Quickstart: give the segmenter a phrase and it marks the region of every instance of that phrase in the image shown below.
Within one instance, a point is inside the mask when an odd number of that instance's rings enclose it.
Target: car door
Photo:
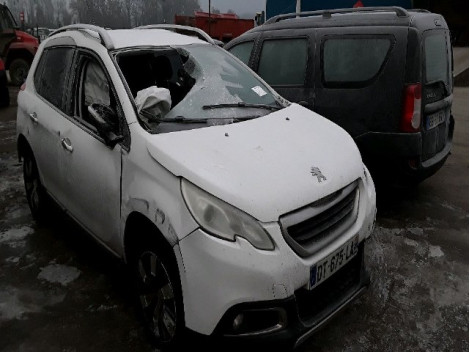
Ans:
[[[36,160],[43,184],[48,191],[58,202],[62,204],[66,195],[63,193],[59,171],[59,159],[62,148],[60,143],[61,133],[68,121],[68,116],[63,102],[67,99],[68,84],[70,76],[70,70],[75,50],[72,46],[65,47],[52,45],[44,49],[34,73],[33,87],[27,86],[23,93],[18,109],[18,113],[23,115],[22,121],[26,124],[28,132],[28,140]]]
[[[63,205],[70,211],[71,215],[102,242],[109,246],[119,233],[120,219],[121,189],[120,185],[121,175],[121,157],[122,147],[118,144],[112,147],[107,145],[96,129],[91,115],[87,108],[92,104],[100,104],[108,106],[116,112],[116,120],[111,127],[118,136],[123,125],[119,119],[123,117],[120,107],[116,99],[116,95],[105,67],[97,56],[89,52],[79,50],[76,57],[73,81],[74,90],[70,108],[73,116],[69,123],[61,133],[61,147],[60,167],[62,187],[67,196]]]

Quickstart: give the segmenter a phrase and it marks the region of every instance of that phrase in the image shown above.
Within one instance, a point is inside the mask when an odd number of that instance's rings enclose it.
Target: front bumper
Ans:
[[[239,304],[229,309],[220,322],[212,335],[219,338],[261,344],[273,342],[297,346],[304,342],[359,296],[364,293],[370,282],[370,278],[364,266],[364,243],[362,243],[358,255],[350,262],[321,285],[310,291],[303,288],[296,290],[293,296],[283,300],[276,300],[268,302],[256,302]],[[231,329],[231,324],[238,315],[247,312],[265,312],[273,309],[284,312],[284,325],[273,332],[234,335],[226,332]]]

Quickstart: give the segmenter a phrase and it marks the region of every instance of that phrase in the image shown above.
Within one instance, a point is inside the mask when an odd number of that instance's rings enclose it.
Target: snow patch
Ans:
[[[404,242],[405,244],[409,246],[411,246],[417,248],[419,247],[419,243],[416,241],[406,238],[405,237]]]
[[[112,310],[118,308],[118,306],[116,305],[109,306],[105,305],[101,305],[95,310],[99,312],[103,311],[107,311]]]
[[[408,228],[407,230],[412,234],[416,236],[423,236],[424,232],[422,228]]]
[[[9,210],[5,215],[5,218],[11,220],[17,219],[30,214],[29,209],[30,208],[24,207],[20,208],[18,208]]]
[[[26,226],[19,228],[15,228],[0,232],[0,244],[6,244],[14,248],[20,246],[25,246],[25,241],[24,241],[26,237],[34,232],[33,228]]]
[[[404,229],[398,228],[386,228],[378,226],[377,225],[375,232],[378,234],[376,235],[385,236],[399,235],[403,230]]]
[[[441,248],[442,247],[430,245],[429,248],[429,257],[434,258],[436,258],[444,256],[444,253]]]
[[[80,270],[70,266],[58,264],[54,264],[41,268],[41,272],[38,275],[38,279],[47,281],[51,283],[59,283],[63,286],[67,286],[70,283],[77,279],[81,274]]]
[[[6,258],[5,260],[7,263],[11,263],[16,264],[19,262],[20,258],[18,257],[8,257],[10,258]]]
[[[24,315],[30,313],[36,313],[41,311],[44,307],[54,305],[62,302],[65,298],[65,294],[54,295],[54,294],[28,290],[21,290],[14,287],[5,287],[0,289],[0,322],[15,319],[25,319]]]

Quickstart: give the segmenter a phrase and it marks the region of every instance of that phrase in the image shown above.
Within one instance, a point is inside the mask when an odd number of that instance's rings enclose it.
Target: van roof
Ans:
[[[356,9],[340,9],[326,10],[288,14],[276,16],[270,19],[263,25],[255,28],[249,32],[252,33],[270,30],[313,28],[336,27],[363,26],[408,26],[417,28],[422,30],[435,28],[438,26],[447,29],[447,25],[444,19],[441,15],[418,9],[408,10],[398,7],[367,7]]]

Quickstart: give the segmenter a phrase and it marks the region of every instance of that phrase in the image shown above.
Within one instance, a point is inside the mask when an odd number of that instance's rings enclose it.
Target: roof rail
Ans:
[[[187,26],[172,24],[155,24],[153,25],[148,25],[137,27],[135,29],[162,29],[169,30],[175,32],[179,34],[194,36],[195,35],[200,39],[209,43],[216,45],[214,41],[207,33],[200,29],[195,27]]]
[[[65,26],[58,29],[48,36],[50,37],[54,36],[54,35],[68,31],[91,31],[96,32],[99,36],[102,43],[108,50],[114,50],[114,45],[111,38],[107,32],[107,30],[101,27],[93,25],[87,24],[74,24],[72,25]]]
[[[292,13],[280,15],[271,18],[264,24],[269,24],[276,23],[282,20],[299,17],[322,16],[326,19],[330,19],[332,14],[342,14],[360,12],[395,12],[398,17],[408,17],[409,15],[406,9],[399,7],[391,6],[389,7],[369,7],[351,8],[335,9],[325,10],[311,11],[296,13]]]
[[[421,9],[417,8],[415,9],[411,9],[407,11],[412,12],[427,13],[431,13],[430,11],[426,9]]]

